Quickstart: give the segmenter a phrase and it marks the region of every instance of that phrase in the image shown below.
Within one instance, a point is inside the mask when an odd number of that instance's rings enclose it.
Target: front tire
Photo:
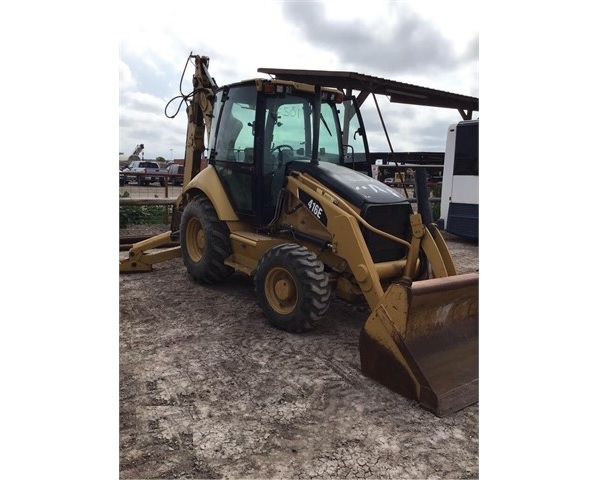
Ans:
[[[259,304],[271,324],[277,328],[288,332],[301,333],[313,329],[318,323],[326,312],[330,304],[331,288],[327,274],[321,261],[317,259],[316,255],[305,247],[290,243],[276,246],[268,250],[260,259],[254,279],[255,289]]]
[[[196,282],[211,284],[222,282],[228,278],[234,273],[234,269],[224,263],[225,259],[231,255],[232,250],[229,238],[229,230],[226,224],[219,219],[212,203],[205,195],[201,194],[196,197],[186,206],[182,215],[180,227],[180,239],[182,258],[187,270]]]

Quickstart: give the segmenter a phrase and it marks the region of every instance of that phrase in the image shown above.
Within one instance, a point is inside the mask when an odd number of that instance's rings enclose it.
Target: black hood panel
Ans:
[[[287,174],[293,170],[308,174],[328,188],[362,210],[364,204],[386,204],[407,202],[406,198],[398,192],[381,182],[364,174],[340,165],[323,162],[316,164],[306,161],[292,161],[287,164],[286,169]]]

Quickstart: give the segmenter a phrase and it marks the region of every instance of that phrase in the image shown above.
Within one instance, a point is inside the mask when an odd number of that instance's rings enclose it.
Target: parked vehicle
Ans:
[[[159,164],[152,161],[132,161],[123,171],[124,177],[123,185],[130,182],[136,182],[140,185],[149,185],[150,183],[159,182],[162,177],[160,177],[161,171]],[[148,174],[146,175],[140,175],[142,174]]]
[[[441,211],[437,226],[449,233],[471,240],[478,240],[479,224],[479,124],[479,119],[462,121],[451,125],[448,130],[445,154],[441,199]]]
[[[184,167],[185,166],[173,163],[168,166],[164,172],[168,176],[164,177],[161,177],[160,182],[161,186],[165,186],[165,178],[170,184],[177,185],[183,185],[183,179]]]

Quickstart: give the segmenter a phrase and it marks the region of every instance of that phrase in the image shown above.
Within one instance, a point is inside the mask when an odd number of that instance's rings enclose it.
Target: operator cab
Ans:
[[[213,110],[214,116],[209,137],[209,163],[214,166],[237,214],[242,219],[256,225],[265,226],[274,219],[279,194],[284,185],[286,165],[293,161],[316,164],[320,162],[351,166],[355,161],[355,152],[363,153],[367,151],[366,138],[361,135],[346,135],[353,145],[343,144],[338,108],[344,108],[343,92],[329,88],[320,88],[293,82],[257,79],[226,86],[216,91]],[[343,120],[351,132],[362,132],[360,116],[355,114],[351,121],[346,114]]]

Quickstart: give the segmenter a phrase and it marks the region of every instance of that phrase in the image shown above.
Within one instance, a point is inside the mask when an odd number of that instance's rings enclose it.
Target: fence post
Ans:
[[[170,223],[169,218],[169,206],[165,205],[163,221],[166,224]],[[166,176],[163,176],[164,181],[165,193],[165,198],[168,198],[168,183],[169,177],[165,175]]]

